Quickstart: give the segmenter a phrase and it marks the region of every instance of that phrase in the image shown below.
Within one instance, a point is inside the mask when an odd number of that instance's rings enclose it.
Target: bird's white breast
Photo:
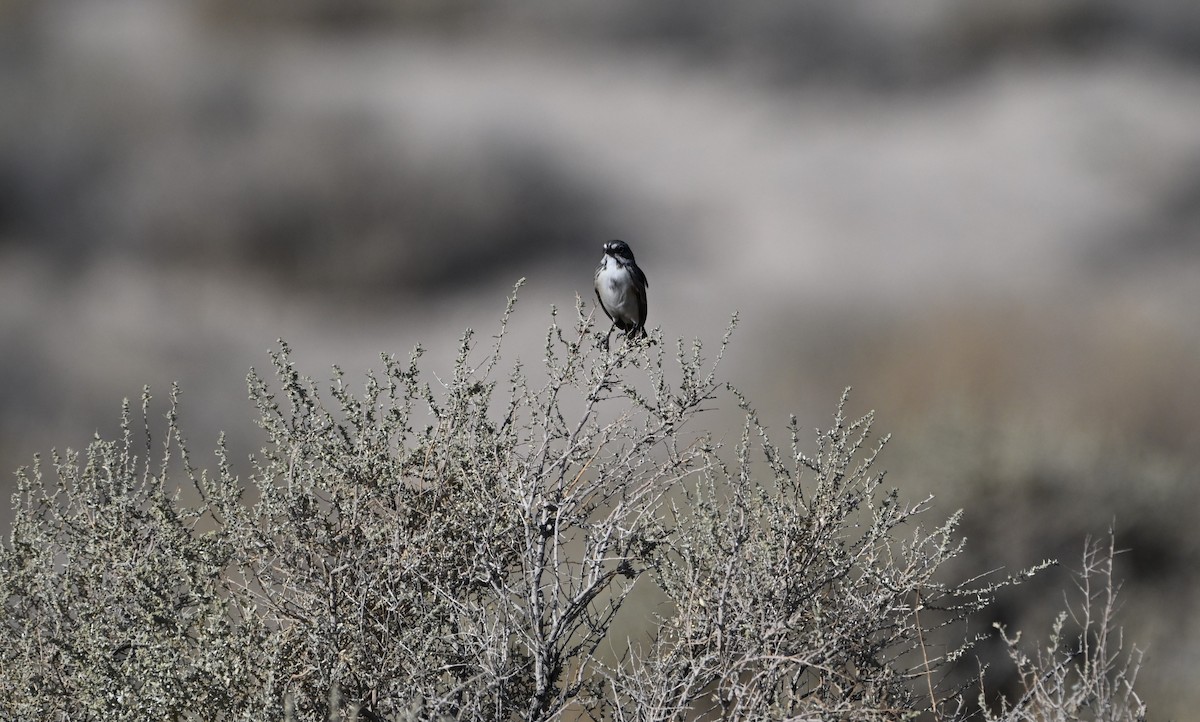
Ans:
[[[633,292],[634,282],[631,271],[605,256],[603,267],[598,276],[598,289],[605,305],[610,311],[629,318],[637,318],[637,295]]]

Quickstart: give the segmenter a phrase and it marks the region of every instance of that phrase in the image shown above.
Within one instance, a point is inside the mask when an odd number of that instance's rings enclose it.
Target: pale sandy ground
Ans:
[[[569,311],[576,292],[590,300],[590,274],[606,237],[624,237],[651,278],[651,321],[671,337],[700,337],[715,345],[731,312],[744,320],[725,370],[773,420],[795,412],[809,425],[823,423],[844,385],[855,385],[854,410],[879,409],[881,426],[898,437],[891,473],[907,492],[945,494],[951,505],[971,505],[958,477],[983,465],[978,456],[1015,449],[1013,465],[1091,449],[1089,461],[1062,461],[1066,474],[1088,475],[1104,454],[1134,449],[1174,470],[1189,465],[1200,442],[1200,282],[1194,206],[1176,247],[1161,243],[1163,203],[1200,174],[1200,74],[1133,50],[1093,59],[1010,58],[951,88],[895,94],[808,85],[781,90],[734,70],[700,72],[674,58],[645,51],[613,54],[507,30],[467,44],[408,37],[325,43],[292,34],[268,35],[248,48],[206,30],[177,8],[136,4],[65,12],[46,41],[75,64],[129,79],[165,128],[213,64],[234,63],[264,114],[266,132],[245,149],[302,169],[306,158],[260,151],[270,137],[304,132],[300,119],[353,111],[415,164],[460,163],[500,144],[547,157],[586,186],[604,189],[614,209],[582,237],[536,239],[559,250],[548,264],[535,255],[517,260],[511,273],[425,297],[406,289],[374,299],[289,285],[251,270],[163,265],[138,246],[111,241],[72,274],[21,236],[0,245],[0,338],[10,389],[3,397],[3,465],[10,470],[50,444],[82,446],[97,427],[110,434],[120,401],[148,383],[163,393],[173,379],[184,384],[185,421],[201,449],[224,427],[236,454],[255,448],[242,379],[281,335],[294,346],[303,369],[321,377],[334,361],[351,372],[376,365],[379,351],[405,354],[418,341],[431,350],[429,368],[444,368],[455,338],[468,326],[490,334],[513,279],[528,276],[508,348],[536,361],[551,303]],[[1194,678],[1200,665],[1195,572],[1183,569],[1169,596],[1139,595],[1130,634],[1150,649],[1143,679],[1154,719],[1197,719]],[[238,168],[239,157],[206,158],[168,132],[157,132],[155,149],[139,152],[111,201],[140,208],[145,217],[172,213],[171,183],[199,187]],[[1100,502],[1064,500],[1088,514],[1064,512],[1056,538],[1099,534],[1127,505],[1106,486]],[[1017,540],[1009,566],[1038,561],[1040,529],[1011,520]],[[1175,481],[1196,478],[1177,471],[1138,513],[1174,515]],[[949,449],[935,431],[958,421],[982,429]],[[425,246],[413,234],[394,241],[420,254],[465,252]],[[1200,536],[1174,539],[1194,557]],[[1146,487],[1136,472],[1112,484]],[[732,413],[712,423],[738,433]],[[113,104],[133,91],[115,87]]]

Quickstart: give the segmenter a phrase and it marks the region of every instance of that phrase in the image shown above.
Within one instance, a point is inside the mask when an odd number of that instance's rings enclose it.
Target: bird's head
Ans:
[[[630,262],[634,262],[634,256],[628,244],[620,240],[613,240],[604,244],[603,249],[605,254],[617,258]]]

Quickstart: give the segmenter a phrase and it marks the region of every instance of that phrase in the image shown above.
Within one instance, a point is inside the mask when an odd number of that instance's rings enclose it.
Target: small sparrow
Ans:
[[[647,335],[644,327],[647,316],[647,278],[635,262],[633,253],[624,241],[614,240],[603,244],[604,253],[595,274],[594,287],[600,305],[615,327],[624,332],[628,338],[642,338]]]

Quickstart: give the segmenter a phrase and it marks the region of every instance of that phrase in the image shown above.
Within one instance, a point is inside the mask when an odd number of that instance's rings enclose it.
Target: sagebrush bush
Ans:
[[[273,355],[275,386],[252,370],[248,385],[267,439],[247,478],[236,475],[221,440],[214,469],[198,469],[179,429],[177,391],[172,391],[163,440],[135,430],[135,415],[126,403],[119,440],[95,439],[82,454],[69,451],[20,471],[12,535],[0,552],[0,710],[6,719],[131,720],[885,719],[962,717],[976,691],[949,684],[945,670],[975,643],[961,623],[988,605],[994,591],[1045,565],[994,582],[945,580],[938,570],[962,548],[954,533],[957,517],[922,526],[930,507],[884,487],[869,416],[847,421],[842,398],[832,424],[806,453],[793,420],[784,447],[772,440],[747,400],[716,377],[729,334],[709,363],[699,342],[677,344],[671,364],[664,342],[603,348],[582,303],[568,326],[554,315],[536,373],[503,364],[501,350],[513,296],[489,353],[480,361],[472,333],[465,334],[448,378],[422,373],[419,347],[405,363],[388,356],[355,393],[336,366],[327,392],[297,371],[285,343]],[[1033,659],[1012,651],[1029,691],[987,719],[1077,719],[1093,708],[1097,719],[1134,719],[1144,712],[1131,688],[1137,660],[1121,666],[1110,598],[1071,638],[1056,625],[1053,647]],[[706,409],[721,403],[740,405],[747,421],[732,449],[694,422]],[[636,585],[651,585],[662,602],[647,610],[622,608]],[[1111,593],[1110,571],[1093,551],[1082,579],[1088,596],[1099,575]],[[143,394],[141,419],[148,420],[150,396]]]

